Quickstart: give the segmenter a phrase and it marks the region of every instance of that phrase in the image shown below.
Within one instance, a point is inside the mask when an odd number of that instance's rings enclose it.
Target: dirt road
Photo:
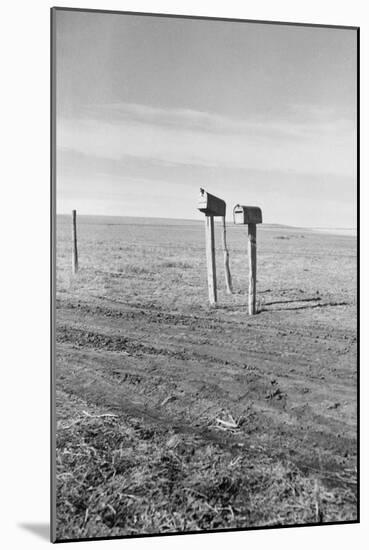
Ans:
[[[233,227],[228,231],[235,293],[230,298],[225,295],[220,253],[218,269],[219,303],[215,310],[207,306],[203,229],[201,224],[108,224],[86,219],[80,228],[80,271],[74,279],[69,272],[70,258],[68,224],[63,219],[59,222],[57,316],[57,376],[59,427],[77,418],[82,408],[98,407],[100,412],[110,413],[127,422],[135,419],[154,436],[160,433],[162,443],[167,435],[197,439],[199,448],[208,445],[236,461],[246,457],[248,464],[281,464],[296,469],[303,478],[319,481],[325,495],[341,495],[341,511],[331,507],[327,496],[323,521],[356,520],[356,347],[355,239],[273,227],[260,229],[258,257],[258,314],[252,317],[247,315],[247,275],[246,234]],[[134,533],[133,526],[107,523],[117,534]],[[261,515],[245,526],[269,524],[274,518]],[[166,530],[202,529],[202,524],[186,526],[175,524]],[[90,536],[81,510],[80,533]],[[289,523],[297,520],[288,515],[276,518],[277,523]],[[236,525],[228,518],[222,519],[221,528]],[[64,435],[60,451],[69,443]],[[63,497],[72,487],[63,485]],[[77,399],[82,405],[74,407],[72,399]],[[191,444],[184,454],[194,452]],[[319,521],[313,515],[307,522]]]

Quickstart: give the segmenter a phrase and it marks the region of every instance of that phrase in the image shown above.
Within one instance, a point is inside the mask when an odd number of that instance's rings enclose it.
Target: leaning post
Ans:
[[[206,249],[207,271],[208,288],[209,302],[212,307],[216,307],[217,297],[216,268],[215,253],[214,216],[225,217],[226,205],[223,200],[208,193],[202,188],[200,188],[200,195],[198,203],[198,209],[205,214],[205,227]]]
[[[256,279],[257,257],[256,234],[256,224],[262,223],[262,213],[260,207],[244,206],[238,204],[234,208],[233,212],[235,224],[247,224],[248,228],[248,253],[249,275],[248,302],[248,309],[249,315],[254,315],[256,312]]]
[[[77,243],[77,239],[76,218],[76,210],[73,210],[72,213],[72,268],[73,274],[76,274],[78,270],[78,258]]]
[[[227,294],[232,294],[233,290],[232,289],[232,282],[229,264],[229,253],[227,245],[226,236],[226,220],[224,215],[222,218],[222,229],[223,227],[222,236],[223,251],[224,259],[224,264],[225,278],[226,288]]]

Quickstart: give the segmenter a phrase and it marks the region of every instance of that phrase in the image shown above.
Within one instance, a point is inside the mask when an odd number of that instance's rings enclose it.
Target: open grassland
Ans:
[[[247,227],[228,226],[228,236],[234,295],[226,296],[220,242],[220,227],[216,226],[218,287],[218,309],[208,308],[203,223],[178,221],[80,217],[78,227],[80,270],[76,276],[71,275],[71,227],[69,217],[59,217],[57,227],[57,315],[56,319],[57,435],[57,538],[64,539],[356,520],[356,240],[350,237],[320,234],[282,227],[258,226],[258,314],[250,318],[247,313]]]

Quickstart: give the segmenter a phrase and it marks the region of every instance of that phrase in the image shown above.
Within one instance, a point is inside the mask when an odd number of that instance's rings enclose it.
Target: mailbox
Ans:
[[[225,216],[226,212],[226,203],[221,199],[207,192],[201,188],[200,191],[200,196],[198,202],[198,209],[205,214],[209,216]]]
[[[235,224],[255,224],[262,223],[262,213],[260,207],[250,206],[238,205],[235,206],[233,211],[234,221]]]

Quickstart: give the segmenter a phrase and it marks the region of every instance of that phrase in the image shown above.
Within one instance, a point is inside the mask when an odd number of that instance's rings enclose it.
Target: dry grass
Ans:
[[[68,410],[59,422],[57,434],[57,487],[58,539],[111,536],[252,527],[256,526],[301,524],[354,519],[355,496],[347,489],[328,491],[320,482],[318,476],[305,477],[294,464],[273,461],[264,456],[250,460],[245,452],[226,452],[213,443],[208,443],[190,434],[178,434],[145,424],[139,418],[119,417],[95,409],[89,412],[72,403],[69,410],[79,409],[72,419]],[[64,409],[69,399],[63,395]]]

